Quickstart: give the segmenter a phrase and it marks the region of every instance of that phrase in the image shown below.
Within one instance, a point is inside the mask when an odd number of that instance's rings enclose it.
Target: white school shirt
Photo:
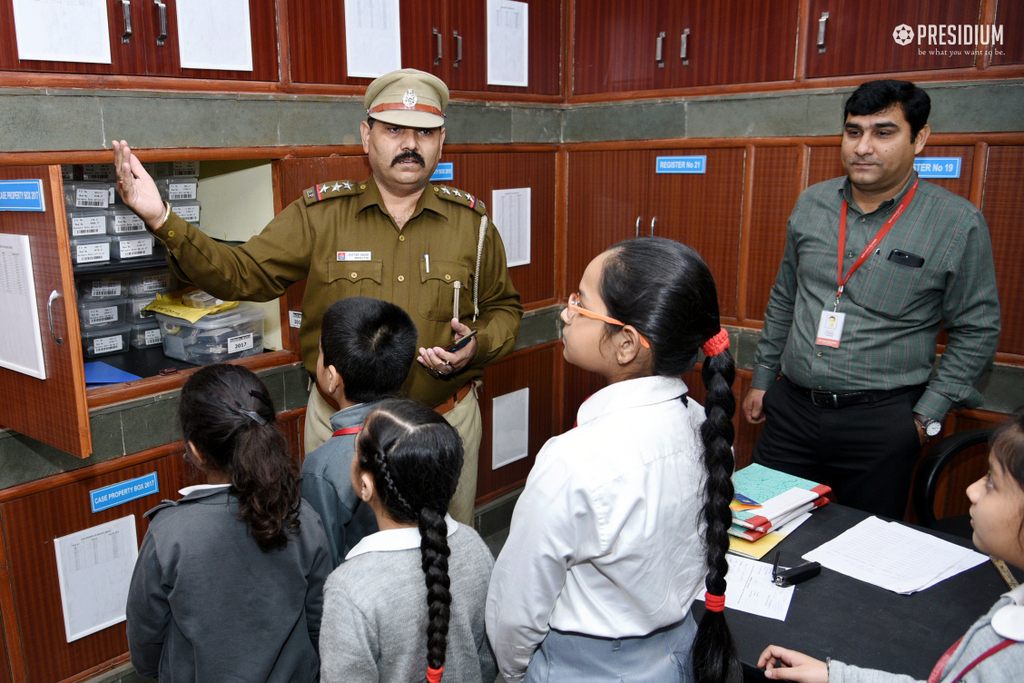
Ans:
[[[577,427],[548,441],[539,453],[513,515],[509,536],[496,562],[487,598],[486,626],[501,673],[508,681],[522,678],[531,657],[550,629],[610,638],[641,636],[681,620],[687,613],[706,572],[698,519],[705,477],[699,428],[704,419],[704,409],[690,398],[685,406],[679,398],[687,392],[686,384],[677,378],[649,377],[615,383],[594,394],[579,408]]]

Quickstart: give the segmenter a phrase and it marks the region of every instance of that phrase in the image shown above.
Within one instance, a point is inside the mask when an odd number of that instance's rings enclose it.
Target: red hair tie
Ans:
[[[435,669],[428,666],[426,676],[428,683],[440,683],[444,669],[443,666],[441,668]]]
[[[730,345],[728,332],[724,328],[720,328],[719,332],[705,342],[701,347],[706,357],[713,357],[728,349]]]
[[[705,592],[705,605],[707,610],[713,612],[722,612],[725,607],[725,595],[715,595]]]

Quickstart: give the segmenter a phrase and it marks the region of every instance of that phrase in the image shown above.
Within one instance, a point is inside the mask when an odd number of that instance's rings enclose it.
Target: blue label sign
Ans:
[[[693,156],[660,156],[656,158],[656,174],[702,174],[706,173],[706,163],[707,159],[706,155],[697,155]]]
[[[921,178],[959,178],[961,173],[961,158],[957,157],[928,157],[926,158],[915,158],[914,165],[916,171]]]
[[[42,182],[39,178],[34,180],[6,180],[0,181],[0,210],[7,211],[36,211],[41,212],[45,210],[42,188]]]
[[[454,162],[443,162],[438,164],[436,169],[430,180],[431,182],[444,181],[450,181],[454,179]]]
[[[90,491],[92,512],[95,513],[159,492],[157,473],[153,472],[144,476],[110,485],[102,488]]]

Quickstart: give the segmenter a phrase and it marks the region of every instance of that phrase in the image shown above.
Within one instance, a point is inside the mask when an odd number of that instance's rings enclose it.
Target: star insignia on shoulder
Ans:
[[[351,190],[353,187],[352,183],[348,181],[343,181],[345,182],[341,183],[342,187],[347,190]]]
[[[342,186],[339,183],[335,182],[331,189],[336,192],[340,190]]]
[[[322,187],[321,185],[320,192],[322,193],[326,192],[330,189],[330,185],[326,182]]]
[[[454,191],[454,195],[457,197],[462,197],[462,195],[458,189],[455,189]]]
[[[444,194],[449,195],[451,194],[447,186],[441,186],[441,190]]]

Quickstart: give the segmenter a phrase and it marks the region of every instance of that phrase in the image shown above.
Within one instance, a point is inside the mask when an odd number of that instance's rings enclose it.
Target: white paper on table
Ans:
[[[348,76],[374,78],[401,68],[401,46],[399,0],[345,0],[345,30],[347,70]]]
[[[110,38],[106,0],[13,0],[13,11],[19,60],[65,61],[70,62],[111,64]]]
[[[526,458],[528,454],[529,418],[529,388],[524,388],[492,399],[492,471],[514,462]]]
[[[869,517],[849,530],[804,555],[805,559],[819,562],[824,566],[843,574],[901,594],[907,594],[922,590],[953,574],[949,573],[954,566],[965,563],[976,554],[982,563],[986,558],[972,550],[946,541],[895,522],[885,522],[876,517]]]
[[[491,216],[505,246],[508,267],[530,264],[531,259],[531,208],[532,202],[530,187],[512,189],[492,190]]]
[[[528,3],[510,0],[487,0],[487,51],[488,85],[528,87]]]
[[[252,41],[248,0],[218,0],[214,3],[207,0],[177,0],[176,7],[180,66],[184,68],[253,71]]]
[[[128,591],[138,553],[135,516],[131,515],[55,539],[54,545],[67,642],[71,642],[125,620]]]
[[[795,588],[795,586],[781,587],[775,585],[772,580],[772,565],[737,555],[726,555],[729,568],[727,576],[728,588],[726,592],[726,604],[727,608],[781,621],[785,621]],[[698,600],[703,600],[704,594],[702,590],[698,595]]]
[[[4,321],[0,328],[0,366],[43,380],[47,378],[45,367],[29,237],[25,235],[0,234],[0,320]]]

